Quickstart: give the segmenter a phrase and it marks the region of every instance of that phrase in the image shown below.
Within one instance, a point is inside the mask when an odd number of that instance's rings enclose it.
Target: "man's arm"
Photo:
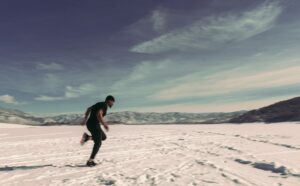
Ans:
[[[91,107],[90,107],[86,110],[84,119],[81,124],[81,125],[85,125],[88,117],[91,111]]]
[[[87,119],[91,111],[91,107],[90,107],[86,110],[85,115],[85,119]]]
[[[97,117],[100,122],[101,124],[102,122],[102,124],[107,131],[109,130],[108,126],[104,120],[103,115],[103,111],[104,110],[100,109],[97,115]]]

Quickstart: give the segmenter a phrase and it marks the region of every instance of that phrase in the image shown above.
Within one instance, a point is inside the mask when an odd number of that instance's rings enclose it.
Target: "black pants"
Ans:
[[[106,135],[102,130],[99,124],[97,123],[87,123],[87,127],[90,132],[92,136],[92,138],[94,142],[94,144],[92,152],[90,158],[93,159],[94,159],[99,150],[100,146],[101,148],[102,140],[103,142],[106,138]]]

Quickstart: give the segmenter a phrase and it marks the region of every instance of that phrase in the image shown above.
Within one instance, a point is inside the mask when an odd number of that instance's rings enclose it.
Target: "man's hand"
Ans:
[[[107,132],[109,129],[109,128],[105,121],[104,122],[103,115],[103,111],[104,110],[100,109],[97,115],[97,117],[100,123],[103,124],[103,125]]]
[[[108,130],[109,132],[109,128],[107,124],[103,124],[103,125],[107,132]]]

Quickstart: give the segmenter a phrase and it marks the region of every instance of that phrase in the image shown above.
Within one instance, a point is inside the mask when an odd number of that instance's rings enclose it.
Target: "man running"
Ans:
[[[106,114],[107,110],[107,106],[112,107],[115,101],[114,97],[110,95],[106,97],[105,102],[99,102],[93,105],[86,110],[85,116],[83,122],[80,124],[85,125],[86,125],[91,134],[91,136],[90,136],[86,133],[84,133],[80,142],[81,144],[82,145],[89,140],[93,140],[94,144],[92,152],[89,159],[86,164],[88,166],[94,166],[97,164],[93,161],[100,148],[102,143],[106,138],[105,134],[102,130],[99,124],[100,121],[105,128],[107,132],[109,129],[108,125],[106,123],[103,118]]]

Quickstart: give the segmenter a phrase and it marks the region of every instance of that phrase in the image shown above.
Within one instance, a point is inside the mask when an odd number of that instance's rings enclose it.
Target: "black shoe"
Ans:
[[[89,139],[89,135],[86,133],[85,132],[82,136],[81,141],[80,139],[80,144],[82,145],[86,144],[84,143],[87,142]]]
[[[93,161],[87,161],[86,165],[90,167],[95,166],[98,164]]]

